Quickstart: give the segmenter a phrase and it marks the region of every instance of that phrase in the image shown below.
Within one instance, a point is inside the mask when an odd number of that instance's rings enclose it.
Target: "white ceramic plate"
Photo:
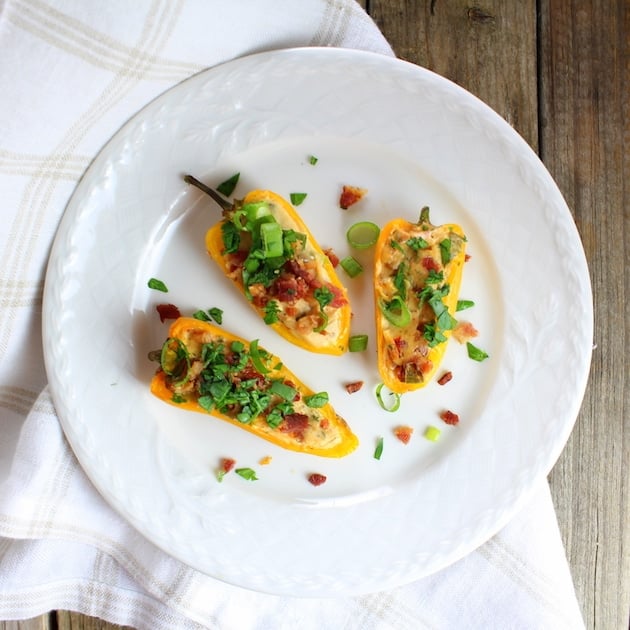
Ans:
[[[572,428],[583,395],[591,353],[592,327],[591,293],[584,255],[572,218],[551,177],[522,139],[496,114],[461,88],[419,67],[373,54],[335,49],[297,49],[254,55],[211,69],[171,89],[133,118],[106,146],[81,181],[66,212],[51,255],[45,291],[44,334],[46,365],[59,418],[80,463],[103,496],[146,537],[181,561],[222,580],[259,591],[305,596],[333,596],[368,592],[406,583],[443,567],[473,550],[504,525],[554,464]],[[323,245],[347,256],[346,227],[358,220],[417,219],[421,205],[431,206],[433,223],[458,222],[467,232],[470,256],[460,297],[474,300],[477,306],[460,314],[481,332],[475,343],[491,355],[483,364],[469,360],[464,347],[451,340],[443,366],[455,376],[444,388],[434,384],[404,397],[398,413],[383,412],[374,398],[377,377],[369,270],[360,280],[345,279],[354,309],[353,332],[370,334],[369,352],[338,357],[314,356],[274,335],[253,313],[204,252],[203,233],[220,215],[211,201],[181,180],[189,172],[214,186],[238,171],[242,173],[235,197],[257,187],[309,194],[298,210]],[[155,305],[171,301],[185,314],[215,306],[224,310],[224,327],[275,352],[316,391],[324,390],[360,438],[360,449],[344,459],[332,460],[287,452],[209,416],[184,412],[153,398],[147,389],[154,367],[145,356],[165,340],[168,323],[160,324]],[[230,474],[219,484],[213,475],[222,456],[258,471],[258,482]],[[337,207],[343,183],[368,188],[368,197],[345,213]],[[437,415],[447,407],[460,415],[459,426],[444,426]],[[416,429],[407,446],[392,435],[398,424]],[[311,471],[326,474],[327,484],[314,488],[305,479]],[[437,444],[422,438],[428,424],[443,429]],[[146,288],[150,276],[166,282],[168,295]],[[360,392],[349,396],[342,385],[358,379],[366,383]],[[382,459],[373,458],[377,438],[385,438]],[[356,255],[369,268],[371,253]]]

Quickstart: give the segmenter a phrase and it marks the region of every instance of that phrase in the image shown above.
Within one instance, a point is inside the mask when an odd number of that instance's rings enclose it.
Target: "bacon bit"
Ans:
[[[265,456],[259,460],[259,465],[266,465],[270,464],[272,460],[272,456]]]
[[[457,425],[459,422],[459,416],[450,410],[446,410],[440,413],[440,417],[446,424],[451,425]]]
[[[460,321],[453,330],[452,335],[458,342],[462,344],[471,339],[478,336],[478,332],[476,328],[469,322],[464,321]]]
[[[329,248],[324,250],[324,252],[329,259],[333,267],[336,268],[338,265],[340,261],[339,257],[336,255],[332,248]]]
[[[367,189],[351,186],[344,185],[340,196],[339,203],[340,207],[345,210],[361,200],[367,193]]]
[[[279,430],[285,433],[290,433],[290,435],[299,441],[304,441],[304,431],[309,427],[309,419],[306,414],[296,413],[286,415],[279,427]]]
[[[400,357],[402,357],[407,346],[407,341],[401,337],[396,337],[393,341]]]
[[[220,469],[221,471],[227,474],[228,473],[233,469],[236,463],[235,459],[229,458],[223,458],[222,460],[221,458]]]
[[[350,394],[354,393],[360,390],[363,386],[364,382],[362,381],[357,381],[355,382],[348,383],[344,386],[346,390],[346,391]]]
[[[157,304],[156,309],[162,323],[166,320],[175,319],[179,318],[181,315],[180,311],[176,305],[170,304]]]
[[[313,473],[308,476],[308,481],[314,486],[319,486],[326,482],[327,478],[326,476],[318,473]]]
[[[347,305],[348,301],[343,294],[342,290],[333,284],[327,283],[326,286],[331,292],[334,296],[332,301],[330,302],[330,306],[334,308],[338,308]]]
[[[452,376],[453,376],[451,371],[446,371],[437,381],[437,383],[442,386],[446,384],[451,380],[452,380]]]
[[[465,254],[465,262],[467,262],[471,259],[471,255],[467,254]]]
[[[422,264],[424,268],[428,271],[434,271],[436,272],[440,270],[440,267],[437,261],[432,257],[424,257],[422,260]]]
[[[408,444],[410,440],[414,430],[412,427],[406,426],[398,426],[393,431],[395,436],[404,444]]]
[[[321,429],[325,430],[329,428],[330,424],[329,420],[326,418],[322,418],[319,424]]]

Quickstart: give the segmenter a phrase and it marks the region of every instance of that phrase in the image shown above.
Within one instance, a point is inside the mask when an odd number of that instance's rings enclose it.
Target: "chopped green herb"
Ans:
[[[211,319],[209,315],[204,311],[203,310],[199,310],[195,312],[194,312],[192,316],[194,318],[201,321],[209,322]]]
[[[263,362],[263,360],[267,355],[266,351],[258,347],[259,339],[251,340],[249,351],[250,349],[250,356],[252,363],[256,369],[260,374],[266,374],[270,371]]]
[[[256,473],[253,469],[245,467],[247,468],[239,468],[234,470],[234,472],[243,478],[249,481],[253,481],[258,480]]]
[[[317,156],[311,155],[309,157],[309,162],[312,166],[313,165],[317,164],[318,160]]]
[[[438,441],[441,434],[441,430],[431,425],[426,428],[424,433],[424,437],[430,441],[434,442]]]
[[[451,260],[451,247],[452,243],[450,238],[442,240],[439,245],[441,256],[442,264],[445,265]]]
[[[329,397],[327,392],[321,392],[305,397],[304,401],[307,406],[313,408],[318,408],[322,407],[328,403]]]
[[[472,359],[476,361],[480,362],[484,360],[490,356],[484,351],[475,346],[472,343],[468,342],[466,344],[468,356]]]
[[[354,335],[349,338],[349,344],[348,348],[350,352],[361,352],[367,349],[368,341],[368,334],[360,334],[358,335]]]
[[[179,404],[187,402],[186,398],[180,394],[174,393],[171,399],[173,403]]]
[[[326,287],[319,287],[313,291],[313,295],[320,307],[320,314],[323,321],[317,327],[313,329],[313,332],[322,332],[326,327],[328,323],[328,317],[324,310],[325,307],[333,301],[334,296],[331,290]]]
[[[348,275],[352,278],[357,276],[362,273],[363,269],[362,265],[355,259],[351,256],[348,256],[340,261],[340,265]]]
[[[390,397],[391,395],[394,401],[391,406],[387,406],[384,401],[382,395],[382,390],[384,387],[384,383],[380,383],[376,389],[376,394],[377,400],[382,409],[386,411],[393,412],[397,411],[400,406],[401,395],[394,392],[390,392]]]
[[[223,244],[225,249],[224,253],[233,253],[237,252],[240,244],[240,238],[239,229],[230,221],[224,221],[221,227]]]
[[[465,310],[471,308],[475,306],[475,302],[471,300],[458,300],[457,303],[456,307],[456,311],[460,311]]]
[[[280,310],[278,302],[274,300],[270,300],[264,307],[264,322],[268,325],[278,322],[278,314]]]
[[[376,447],[373,455],[374,459],[380,460],[383,451],[384,439],[383,437],[379,437],[377,440]]]
[[[307,197],[307,193],[290,193],[290,199],[291,203],[295,206],[299,206],[306,198]]]
[[[221,325],[222,323],[223,310],[219,308],[215,307],[208,309],[208,314],[217,324]]]
[[[399,266],[396,271],[393,281],[393,283],[398,292],[399,295],[402,300],[406,300],[407,294],[407,288],[406,281],[408,270],[406,262],[401,262]]]
[[[223,182],[217,186],[217,191],[227,197],[231,196],[235,189],[239,179],[241,173],[236,173],[228,179]]]
[[[389,244],[393,249],[397,249],[399,251],[404,254],[404,250],[400,244],[396,241],[392,239]]]
[[[149,288],[163,292],[168,292],[168,289],[163,281],[160,280],[155,278],[151,278],[148,282],[148,286]]]
[[[425,281],[426,284],[440,284],[444,279],[444,275],[442,270],[437,272],[434,270],[430,270]],[[449,287],[446,284],[445,287]]]
[[[429,248],[429,243],[424,239],[420,237],[412,237],[406,241],[406,245],[416,252],[421,249],[425,249]]]

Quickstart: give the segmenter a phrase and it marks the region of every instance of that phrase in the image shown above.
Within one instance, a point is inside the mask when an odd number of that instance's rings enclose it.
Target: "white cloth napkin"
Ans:
[[[439,573],[394,590],[359,597],[322,600],[307,600],[252,593],[220,582],[191,569],[154,547],[111,509],[89,483],[64,438],[46,387],[41,340],[41,299],[47,256],[60,218],[78,179],[102,146],[127,119],[158,94],[200,70],[243,54],[284,47],[314,45],[352,47],[392,55],[391,49],[369,17],[351,0],[112,0],[102,3],[80,0],[7,0],[0,4],[0,194],[0,442],[0,620],[25,619],[53,609],[70,609],[141,629],[211,628],[220,630],[307,629],[524,628],[584,628],[560,538],[548,487],[543,483],[525,508],[500,533],[467,557]]]

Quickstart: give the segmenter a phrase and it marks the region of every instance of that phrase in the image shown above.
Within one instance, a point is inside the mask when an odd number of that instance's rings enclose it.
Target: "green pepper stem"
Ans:
[[[421,209],[419,220],[418,223],[420,224],[425,223],[430,224],[430,210],[428,206],[426,206]]]
[[[191,175],[188,174],[183,177],[185,182],[194,186],[208,195],[224,210],[231,210],[233,206],[232,203],[225,199],[216,191],[206,185]]]

